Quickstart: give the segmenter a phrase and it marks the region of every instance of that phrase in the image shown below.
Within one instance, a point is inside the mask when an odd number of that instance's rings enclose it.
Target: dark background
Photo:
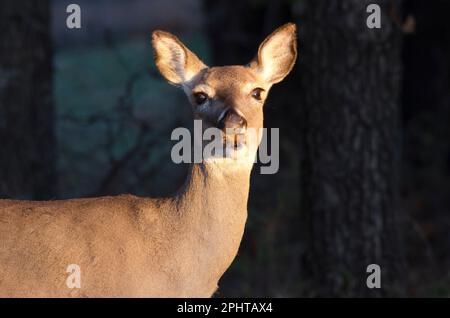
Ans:
[[[65,24],[68,1],[2,0],[0,7],[0,198],[47,200],[129,193],[145,196],[167,195],[178,189],[186,177],[186,166],[172,164],[170,157],[170,133],[174,127],[188,126],[192,119],[188,103],[182,92],[164,82],[154,67],[149,35],[156,28],[176,33],[208,65],[245,64],[255,55],[259,43],[275,28],[287,22],[296,22],[299,29],[299,58],[295,68],[286,80],[272,89],[265,107],[265,127],[280,127],[280,171],[274,175],[253,174],[246,231],[238,256],[219,284],[218,297],[236,296],[259,297],[369,296],[450,297],[450,94],[449,85],[450,1],[424,1],[301,0],[281,1],[249,0],[232,1],[186,0],[169,1],[157,0],[78,0],[82,13],[82,30],[68,29]],[[370,291],[366,286],[366,266],[372,263],[380,264],[382,272],[382,289]],[[378,3],[382,9],[382,29],[368,29],[366,8],[369,3]]]

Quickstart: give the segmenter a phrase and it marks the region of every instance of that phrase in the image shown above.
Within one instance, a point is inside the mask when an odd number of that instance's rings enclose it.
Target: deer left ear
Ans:
[[[257,57],[252,62],[250,66],[256,70],[265,82],[272,84],[278,83],[287,76],[294,66],[297,55],[297,46],[296,25],[292,23],[289,23],[282,26],[276,30],[263,41],[259,48]]]

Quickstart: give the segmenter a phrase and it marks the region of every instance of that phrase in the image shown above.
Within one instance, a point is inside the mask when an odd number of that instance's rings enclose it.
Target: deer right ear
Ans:
[[[182,42],[175,36],[169,33],[161,31],[154,31],[152,34],[152,45],[154,49],[155,61],[157,67],[162,75],[172,84],[181,86],[186,85],[198,74],[207,67],[197,56],[184,46]]]

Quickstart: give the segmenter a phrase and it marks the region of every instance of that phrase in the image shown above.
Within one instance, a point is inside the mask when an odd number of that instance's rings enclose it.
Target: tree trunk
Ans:
[[[300,53],[303,97],[301,123],[303,129],[302,138],[302,184],[301,191],[304,232],[307,243],[306,263],[304,276],[314,295],[323,296],[370,296],[397,295],[402,293],[403,255],[400,232],[401,224],[396,206],[397,176],[399,152],[398,101],[400,85],[400,53],[401,37],[389,16],[391,1],[377,1],[381,8],[382,29],[369,29],[366,25],[366,7],[372,2],[357,0],[327,1],[307,0],[305,4],[305,17],[303,21]],[[369,289],[366,285],[368,264],[378,264],[381,268],[381,289]]]
[[[55,140],[53,128],[54,116],[51,95],[52,84],[51,69],[50,14],[48,1],[24,1],[9,0],[1,2],[0,17],[0,143],[1,147],[0,164],[0,197],[38,199],[53,198],[55,187]]]

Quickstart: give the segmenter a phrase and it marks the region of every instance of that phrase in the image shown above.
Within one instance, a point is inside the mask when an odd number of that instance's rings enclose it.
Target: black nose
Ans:
[[[217,128],[218,128],[222,130],[229,128],[227,129],[237,129],[246,128],[247,124],[247,122],[245,118],[238,114],[235,110],[231,108],[227,108],[220,114],[218,120],[217,124]]]

